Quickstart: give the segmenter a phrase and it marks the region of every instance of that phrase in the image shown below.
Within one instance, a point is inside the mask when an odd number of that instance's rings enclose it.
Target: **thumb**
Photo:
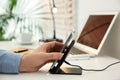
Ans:
[[[53,60],[61,59],[63,55],[63,54],[59,52],[51,52],[53,53],[48,53],[48,57],[47,55],[48,58],[47,59],[48,61]]]

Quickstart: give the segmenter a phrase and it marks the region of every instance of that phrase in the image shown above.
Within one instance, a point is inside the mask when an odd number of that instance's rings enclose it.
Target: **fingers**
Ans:
[[[64,45],[63,43],[56,42],[54,49],[55,47],[55,51],[60,51],[61,49]]]
[[[48,44],[53,47],[56,47],[54,46],[58,47],[56,46],[61,47],[64,45],[64,44],[60,42],[52,41],[54,42],[49,42]]]
[[[63,55],[64,54],[57,52],[59,53],[55,52],[51,52],[53,53],[48,53],[47,56],[47,61],[56,60],[61,59]]]
[[[63,46],[64,44],[60,42],[52,41],[54,42],[51,42],[47,43],[51,46],[49,48],[52,50],[49,52],[59,52]]]
[[[55,42],[57,41],[54,42],[55,46],[59,46],[63,47],[64,44],[60,42]]]

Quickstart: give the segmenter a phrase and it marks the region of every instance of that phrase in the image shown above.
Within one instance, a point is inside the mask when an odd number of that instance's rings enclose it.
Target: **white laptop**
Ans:
[[[84,26],[82,30],[82,32],[81,30],[76,40],[76,42],[74,46],[71,51],[71,54],[73,54],[72,57],[77,55],[77,57],[79,53],[79,56],[88,56],[92,57],[98,55],[105,41],[106,40],[109,33],[112,27],[114,27],[113,25],[119,13],[120,12],[98,12],[94,13],[91,13],[88,18],[85,25]]]

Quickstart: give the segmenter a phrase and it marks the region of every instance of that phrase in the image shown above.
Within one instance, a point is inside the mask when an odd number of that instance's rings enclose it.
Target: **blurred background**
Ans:
[[[51,8],[53,8],[53,4],[52,0],[17,0],[0,0],[0,39],[1,41],[5,40],[9,40],[16,39],[19,34],[24,33],[32,33],[35,39],[41,40],[49,38],[53,38],[53,29],[54,31],[53,24],[53,19],[51,13]],[[67,38],[65,37],[69,35],[68,34],[73,30],[73,13],[74,15],[73,9],[73,5],[74,1],[72,0],[55,0],[54,2],[56,6],[58,12],[54,13],[55,23],[56,33],[56,37],[58,37],[62,39]]]
[[[0,0],[0,41],[1,43],[5,41],[16,40],[20,36],[18,35],[23,34],[25,38],[26,39],[22,39],[27,42],[32,37],[27,37],[25,36],[31,35],[34,39],[42,41],[42,40],[49,39],[53,38],[54,34],[54,28],[56,32],[56,38],[63,39],[64,41],[71,31],[75,31],[75,37],[77,37],[81,31],[85,24],[90,13],[102,11],[102,12],[107,11],[111,11],[109,12],[116,11],[120,12],[120,0],[54,0],[55,7],[57,8],[57,10],[53,15],[54,15],[54,19],[53,21],[52,11],[53,6],[54,8],[53,1],[53,0]],[[119,16],[114,26],[116,26],[114,30],[112,32],[105,45],[105,53],[116,53],[118,57],[120,51],[119,46],[120,48],[119,42],[120,44],[120,35],[119,37],[120,31],[120,16]],[[55,23],[55,29],[54,26],[54,21]],[[27,33],[29,34],[24,34]]]

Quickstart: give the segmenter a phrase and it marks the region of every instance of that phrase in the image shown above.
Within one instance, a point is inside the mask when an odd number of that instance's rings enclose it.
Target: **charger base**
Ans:
[[[79,68],[70,68],[66,67],[68,68],[63,67],[61,68],[55,73],[53,74],[60,74],[73,75],[82,75],[82,70]]]

